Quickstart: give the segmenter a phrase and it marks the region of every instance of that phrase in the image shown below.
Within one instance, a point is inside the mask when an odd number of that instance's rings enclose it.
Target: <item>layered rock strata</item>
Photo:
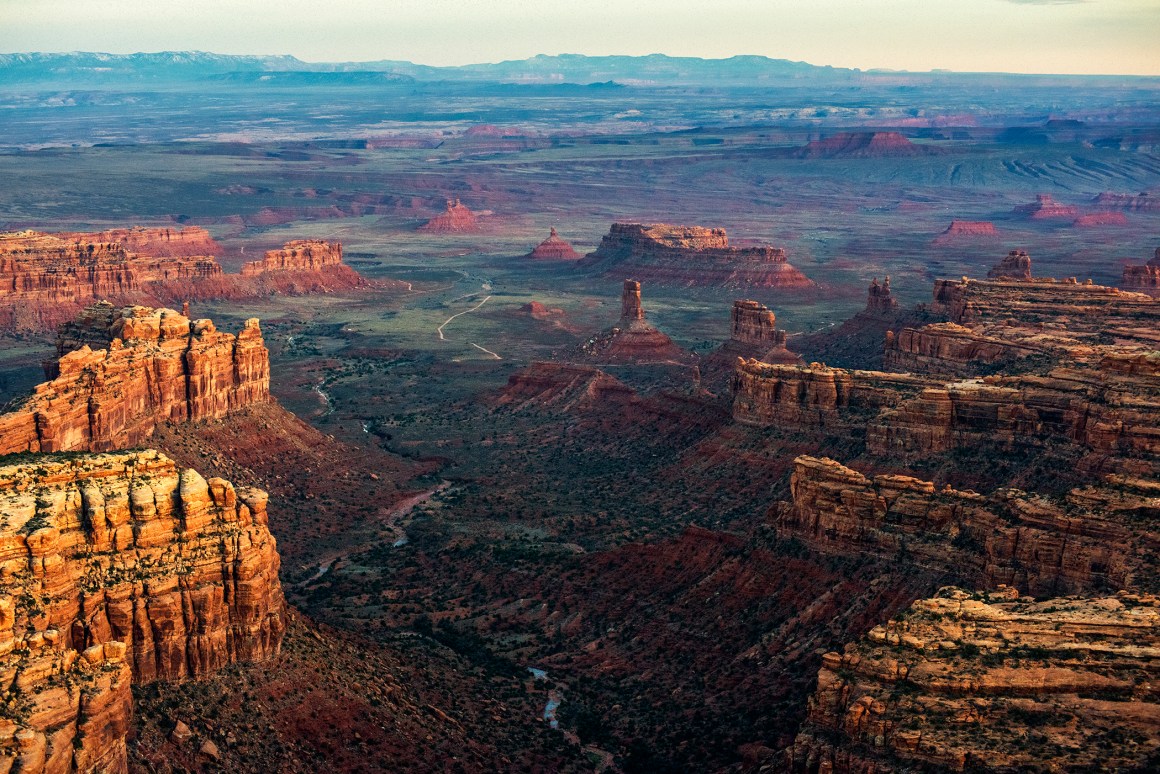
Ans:
[[[310,293],[347,289],[369,285],[342,260],[341,245],[315,240],[295,240],[279,250],[269,251],[262,260],[245,264],[240,275],[226,275],[211,254],[194,252],[219,248],[203,229],[155,229],[131,228],[89,234],[77,233],[47,234],[30,231],[0,234],[0,331],[47,330],[69,320],[94,300],[106,300],[116,304],[176,304],[186,300],[237,299],[280,293]]]
[[[1062,598],[1036,602],[1006,588],[990,594],[944,588],[934,598],[917,601],[899,617],[874,628],[863,639],[824,656],[815,691],[809,702],[807,721],[788,754],[787,768],[792,771],[870,774],[923,770],[956,771],[997,770],[1009,771],[1147,770],[1160,749],[1160,690],[1160,605],[1155,597],[1128,594],[1092,599]]]
[[[897,132],[847,132],[812,141],[791,153],[796,158],[875,158],[932,155],[943,153],[942,149],[928,145],[916,145],[903,135]]]
[[[899,303],[892,295],[889,276],[885,276],[883,284],[879,284],[877,277],[873,278],[872,283],[868,288],[866,308],[863,313],[867,316],[881,318],[888,318],[896,315],[899,309]]]
[[[1034,203],[1019,206],[1013,209],[1015,214],[1034,220],[1060,218],[1065,218],[1073,221],[1079,214],[1078,207],[1057,203],[1050,194],[1038,194]]]
[[[220,332],[208,318],[194,321],[172,310],[131,307],[117,309],[105,303],[91,307],[75,325],[64,328],[59,346],[68,350],[48,369],[51,381],[41,384],[15,411],[0,417],[0,454],[23,452],[104,451],[143,444],[158,423],[189,421],[221,417],[233,410],[269,399],[269,359],[257,318],[248,320],[238,335]],[[100,342],[106,343],[100,350],[91,348]]]
[[[998,233],[993,223],[989,221],[952,220],[948,227],[935,238],[935,244],[951,244],[962,241],[992,239],[997,237]]]
[[[947,322],[931,324],[917,328],[905,327],[896,334],[888,332],[884,352],[884,368],[888,370],[928,374],[972,375],[1014,365],[1019,360],[1042,354],[1047,350],[1042,335],[1037,342],[1026,342],[990,335],[985,331]]]
[[[1129,225],[1129,219],[1121,212],[1106,212],[1088,213],[1078,216],[1072,223],[1072,227],[1085,228],[1091,228],[1107,226],[1124,226]]]
[[[1035,594],[1077,593],[1140,586],[1156,589],[1155,571],[1160,560],[1160,537],[1148,527],[1148,517],[1160,504],[1160,487],[1154,481],[1116,475],[1097,485],[1076,489],[1062,497],[1048,497],[1005,488],[988,496],[937,486],[932,482],[902,475],[879,475],[872,478],[829,459],[802,456],[795,459],[791,482],[792,502],[779,503],[773,513],[778,530],[825,552],[901,558],[914,565],[976,585],[1016,584]]]
[[[689,361],[691,356],[682,350],[667,336],[645,320],[645,314],[641,301],[641,282],[634,280],[625,280],[623,287],[621,316],[618,325],[589,339],[581,345],[581,349],[587,356],[611,362],[628,362]]]
[[[788,333],[776,327],[776,314],[763,305],[753,300],[739,300],[734,302],[731,313],[731,330],[729,342],[726,348],[740,356],[745,351],[765,363],[802,363],[801,357],[787,349]]]
[[[1025,250],[1012,250],[997,264],[988,271],[987,278],[1021,279],[1028,280],[1032,279],[1031,266],[1031,259]]]
[[[470,232],[478,230],[480,217],[457,199],[453,200],[447,200],[444,212],[436,216],[420,226],[419,231],[430,233],[451,233]]]
[[[1146,192],[1135,195],[1105,192],[1098,195],[1092,200],[1092,204],[1097,207],[1111,209],[1123,209],[1133,211],[1147,211],[1160,210],[1160,197],[1154,196]]]
[[[1153,258],[1143,265],[1128,265],[1123,268],[1122,286],[1127,289],[1140,291],[1154,297],[1160,297],[1160,248],[1157,248]]]
[[[91,239],[102,235],[65,234],[53,235],[27,231],[0,235],[0,329],[40,329],[52,326],[72,317],[83,304],[99,298],[127,300],[139,294],[146,294],[156,285],[168,283],[188,283],[221,277],[223,269],[210,257],[147,257],[131,252],[120,243]]]
[[[179,471],[171,460],[154,451],[70,456],[43,455],[0,468],[0,668],[4,693],[0,711],[0,763],[22,772],[123,772],[127,767],[125,741],[131,710],[130,683],[204,676],[236,661],[263,660],[279,652],[285,606],[278,578],[279,558],[267,525],[265,492],[236,488],[222,479],[206,480],[193,470]]]
[[[628,386],[597,368],[536,362],[510,376],[507,384],[495,404],[516,411],[525,409],[566,411],[614,405],[626,405],[636,401],[636,393]]]
[[[538,260],[579,260],[582,256],[573,249],[572,245],[558,235],[556,229],[552,226],[549,236],[535,247],[526,257]]]
[[[945,452],[962,448],[1045,448],[1053,445],[1073,448],[1101,459],[1113,468],[1143,472],[1160,472],[1160,352],[1108,354],[1094,367],[1057,367],[1045,375],[995,376],[948,382],[930,376],[830,368],[816,363],[807,366],[771,365],[751,360],[739,362],[734,379],[733,418],[744,423],[789,428],[800,432],[847,435],[865,441],[871,453],[892,457]]]
[[[653,225],[614,223],[595,251],[586,256],[582,265],[595,267],[607,273],[627,273],[645,280],[669,285],[801,289],[813,287],[814,283],[788,263],[784,249],[771,247],[731,247],[725,229],[659,224]]]

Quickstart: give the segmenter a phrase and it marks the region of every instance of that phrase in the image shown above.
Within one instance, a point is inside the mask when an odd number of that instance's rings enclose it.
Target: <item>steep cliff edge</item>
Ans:
[[[131,711],[130,683],[205,676],[235,661],[263,660],[277,654],[283,629],[284,602],[278,578],[279,558],[267,525],[265,492],[240,488],[218,478],[207,481],[193,470],[179,471],[172,461],[155,451],[25,457],[0,468],[0,673],[4,676],[0,720],[0,757],[21,772],[126,771],[125,737]]]
[[[70,320],[95,299],[120,304],[176,304],[187,300],[242,299],[278,293],[297,294],[325,292],[371,286],[342,260],[341,245],[317,240],[296,240],[266,254],[264,259],[246,264],[240,275],[227,274],[208,251],[220,249],[203,229],[155,229],[134,228],[92,233],[68,233],[50,234],[28,231],[0,234],[0,331],[44,331]]]
[[[579,266],[595,268],[605,274],[614,273],[626,274],[660,284],[683,286],[710,286],[732,288],[750,287],[793,290],[814,288],[814,283],[789,263],[784,249],[772,247],[731,247],[725,229],[683,225],[614,223],[596,250],[585,257]]]
[[[824,656],[805,725],[788,754],[787,769],[797,772],[844,774],[883,774],[915,770],[964,771],[991,770],[1038,772],[1089,770],[1153,770],[1160,748],[1160,692],[1156,687],[1160,672],[1160,603],[1156,598],[1129,594],[1095,599],[1060,598],[1036,602],[1006,588],[988,596],[945,587],[934,598],[916,601],[907,612],[871,630],[863,639]]]
[[[76,323],[63,329],[59,346],[63,356],[46,368],[52,380],[38,386],[33,394],[12,412],[0,417],[0,454],[21,452],[104,451],[142,444],[160,422],[218,418],[235,409],[269,400],[269,361],[257,319],[250,319],[237,335],[219,332],[208,318],[194,321],[172,310],[126,307],[118,310],[106,303],[91,307]],[[105,341],[103,349],[90,348]]]
[[[1121,284],[1124,288],[1141,292],[1154,297],[1160,297],[1160,248],[1157,248],[1153,258],[1143,265],[1128,265],[1124,267]]]
[[[1155,573],[1160,557],[1160,542],[1155,531],[1160,487],[1148,480],[1114,476],[1096,485],[1078,488],[1059,498],[1004,488],[988,496],[937,486],[932,482],[902,475],[881,475],[871,478],[832,460],[801,456],[795,460],[791,481],[792,502],[779,503],[773,511],[777,528],[823,551],[842,554],[862,553],[876,557],[893,556],[971,585],[1015,584],[1037,594],[1075,593],[1135,587],[1156,588]]]

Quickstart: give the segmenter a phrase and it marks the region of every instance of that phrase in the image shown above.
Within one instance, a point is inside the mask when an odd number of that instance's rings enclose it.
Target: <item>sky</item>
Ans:
[[[716,58],[748,53],[846,68],[1160,75],[1160,0],[667,0],[0,0],[0,52],[99,51],[114,53],[173,50],[197,50],[233,54],[291,54],[308,61],[408,60],[423,64],[448,65],[520,59],[539,54],[663,54]]]

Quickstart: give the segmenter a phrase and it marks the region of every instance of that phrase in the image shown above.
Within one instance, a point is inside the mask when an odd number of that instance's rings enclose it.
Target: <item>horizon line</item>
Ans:
[[[1085,73],[956,70],[948,68],[932,68],[928,70],[912,70],[876,67],[849,67],[769,56],[764,54],[739,53],[724,57],[711,57],[676,55],[659,52],[644,54],[589,54],[570,52],[554,54],[538,53],[526,57],[460,64],[435,65],[406,59],[332,60],[318,60],[304,59],[292,53],[267,54],[263,53],[225,53],[200,49],[167,49],[152,51],[119,52],[74,49],[54,51],[0,51],[0,56],[39,55],[99,55],[119,57],[170,54],[204,54],[222,57],[289,58],[310,65],[351,65],[384,63],[391,62],[435,69],[457,69],[525,62],[538,58],[578,57],[590,59],[614,58],[643,59],[652,57],[709,62],[724,62],[734,59],[747,58],[801,65],[819,69],[828,69],[853,73],[875,75],[987,75],[1032,76],[1079,78],[1087,77],[1098,78],[1160,78],[1160,73]]]

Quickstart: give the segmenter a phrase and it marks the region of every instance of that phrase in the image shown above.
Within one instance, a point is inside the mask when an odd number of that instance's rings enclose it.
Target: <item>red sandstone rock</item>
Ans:
[[[189,256],[192,250],[217,247],[202,229],[169,230],[132,228],[91,234],[43,234],[35,232],[0,233],[0,330],[47,330],[73,318],[92,300],[106,300],[119,305],[141,303],[161,304],[223,298],[238,299],[280,293],[324,292],[368,286],[367,282],[341,261],[341,245],[305,240],[291,242],[282,249],[268,252],[264,260],[246,264],[241,276],[225,274],[211,255]],[[157,253],[131,252],[125,245]],[[97,240],[114,237],[125,242]]]
[[[1028,375],[966,380],[948,383],[930,376],[837,369],[814,363],[807,367],[763,364],[753,360],[739,362],[734,381],[733,415],[738,422],[783,427],[808,432],[864,438],[870,452],[890,459],[976,447],[1027,448],[1076,445],[1082,452],[1100,457],[1111,469],[1160,471],[1160,403],[1148,399],[1160,383],[1160,356],[1153,353],[1110,352],[1094,367],[1058,367],[1045,376]]]
[[[283,628],[284,603],[278,578],[279,558],[267,525],[265,492],[239,489],[220,479],[205,480],[193,470],[179,472],[172,462],[153,450],[67,457],[42,456],[0,469],[0,588],[0,667],[10,697],[15,688],[28,711],[0,720],[0,762],[28,772],[124,772],[127,768],[125,740],[131,713],[130,683],[205,676],[233,662],[267,659],[278,652]]]
[[[645,321],[645,315],[641,302],[641,283],[634,280],[625,280],[622,295],[622,311],[618,326],[590,339],[581,346],[582,351],[590,357],[615,362],[688,362],[691,358],[690,354],[682,350],[667,336]]]
[[[936,323],[917,328],[907,327],[888,337],[884,353],[884,366],[887,370],[926,374],[950,374],[971,375],[979,372],[983,366],[991,370],[998,364],[1010,365],[1018,359],[1032,357],[1048,350],[1044,347],[989,335],[985,332],[953,323]]]
[[[989,221],[975,221],[953,220],[947,229],[942,233],[947,236],[994,236],[998,234],[993,223]]]
[[[796,158],[873,158],[930,155],[942,153],[942,149],[927,145],[917,145],[898,132],[853,132],[837,134],[820,140],[812,141],[792,154]]]
[[[1080,214],[1075,206],[1065,205],[1056,202],[1050,194],[1038,194],[1034,203],[1019,206],[1014,209],[1015,214],[1032,219],[1044,219],[1061,218],[1074,219]]]
[[[659,224],[650,225],[614,223],[595,252],[585,257],[583,265],[597,267],[607,273],[631,273],[645,281],[688,286],[749,287],[792,289],[812,288],[815,284],[788,263],[784,249],[768,247],[731,248],[725,229]]]
[[[1035,602],[1004,586],[991,595],[944,587],[935,598],[917,601],[907,612],[871,630],[862,640],[824,656],[805,724],[788,754],[789,771],[870,774],[916,770],[967,771],[1145,770],[1160,750],[1160,694],[1151,687],[1152,654],[1160,640],[1160,603],[1154,597],[1128,594],[1094,599],[1061,598]]]
[[[997,264],[988,271],[988,278],[1024,279],[1028,280],[1032,279],[1031,268],[1031,259],[1025,250],[1012,250]]]
[[[222,270],[212,257],[144,257],[130,252],[119,243],[91,241],[82,238],[99,235],[62,234],[52,235],[34,232],[0,233],[0,327],[8,329],[40,329],[51,327],[72,317],[83,304],[99,298],[128,299],[140,294],[146,294],[151,286],[161,283],[184,283],[221,277]]]
[[[886,276],[881,286],[875,276],[868,290],[867,305],[863,313],[872,317],[890,317],[896,314],[899,308],[898,301],[892,297],[889,276]]]
[[[542,260],[579,260],[582,256],[576,252],[568,242],[559,237],[554,226],[550,231],[550,235],[525,257]]]
[[[1081,215],[1072,222],[1072,227],[1088,228],[1106,226],[1125,226],[1129,224],[1127,217],[1122,212],[1100,212],[1098,213],[1090,213]]]
[[[736,352],[735,356],[741,356],[742,350],[755,352],[758,359],[767,363],[801,363],[801,357],[787,349],[788,336],[786,332],[776,328],[776,315],[763,305],[753,300],[739,300],[734,302],[731,315],[731,327],[730,344],[738,345],[732,348]]]
[[[1104,192],[1095,197],[1092,202],[1094,206],[1103,208],[1128,210],[1133,211],[1149,211],[1160,210],[1160,198],[1144,192],[1134,196],[1127,194],[1116,194],[1108,192]]]
[[[525,409],[569,411],[597,406],[628,405],[636,401],[636,394],[632,389],[613,377],[595,368],[542,362],[536,362],[509,377],[508,384],[495,404],[517,411]]]
[[[1156,249],[1154,257],[1146,264],[1139,266],[1124,266],[1122,284],[1124,288],[1141,291],[1155,297],[1160,297],[1160,248]]]
[[[479,224],[479,216],[461,203],[459,199],[446,201],[446,208],[444,212],[428,221],[419,228],[420,231],[430,233],[447,233],[470,232],[478,230]]]
[[[223,417],[230,411],[269,399],[269,361],[257,319],[250,319],[236,336],[217,331],[210,319],[192,321],[172,310],[129,307],[117,310],[105,303],[92,307],[78,323],[62,330],[61,350],[80,344],[80,349],[62,352],[59,361],[48,369],[51,381],[39,385],[31,396],[13,412],[0,417],[0,454],[20,452],[103,451],[143,444],[158,423]],[[104,340],[106,346],[95,351],[88,346]]]
[[[1155,536],[1142,525],[1134,525],[1129,514],[1158,502],[1160,487],[1148,480],[1117,477],[1095,486],[1076,489],[1064,497],[1032,495],[1016,490],[1001,490],[987,497],[971,492],[936,487],[932,482],[901,475],[881,475],[870,478],[832,460],[803,456],[796,458],[791,479],[792,503],[778,503],[775,519],[779,530],[825,552],[883,557],[897,554],[904,546],[917,565],[983,585],[1018,584],[1034,593],[1085,592],[1110,586],[1120,588],[1146,582],[1155,570]]]

